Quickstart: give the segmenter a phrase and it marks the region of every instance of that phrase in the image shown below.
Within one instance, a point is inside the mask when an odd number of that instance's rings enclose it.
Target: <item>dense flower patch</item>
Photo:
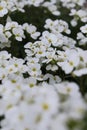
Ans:
[[[87,128],[87,78],[87,0],[0,0],[0,130],[86,130]]]

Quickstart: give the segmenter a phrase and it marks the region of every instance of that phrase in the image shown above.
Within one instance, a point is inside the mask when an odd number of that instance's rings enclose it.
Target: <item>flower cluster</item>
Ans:
[[[24,35],[25,30],[33,39],[35,39],[41,34],[38,32],[36,32],[36,27],[31,24],[30,25],[27,23],[22,24],[24,25],[19,25],[17,22],[13,21],[8,22],[8,18],[6,24],[4,27],[1,23],[0,26],[0,41],[1,43],[0,48],[3,48],[7,46],[9,47],[11,42],[11,40],[10,40],[12,37],[18,41],[22,41],[23,38],[25,38],[25,33]]]
[[[86,0],[13,0],[0,0],[0,130],[86,130],[87,128],[86,121],[87,123],[87,58],[87,15]]]
[[[81,27],[80,26],[80,31],[82,32],[77,33],[77,38],[79,41],[79,45],[83,45],[87,44],[87,24],[85,25]]]
[[[35,86],[33,88],[29,88],[28,84],[27,83],[23,78],[23,77],[20,78],[19,76],[15,77],[14,75],[15,80],[16,79],[18,80],[13,81],[11,76],[9,79],[3,80],[3,82],[1,86],[0,87],[0,96],[2,97],[0,101],[0,115],[4,114],[5,118],[1,123],[2,129],[0,130],[9,130],[13,129],[16,130],[20,129],[23,130],[27,129],[27,130],[31,129],[31,130],[35,129],[38,130],[43,129],[48,130],[48,129],[52,130],[56,130],[57,128],[61,130],[67,130],[68,122],[69,124],[70,120],[76,120],[80,121],[83,117],[87,108],[87,106],[82,97],[79,91],[78,85],[72,82],[71,83],[67,81],[68,82],[63,82],[58,84],[50,85],[46,83],[39,84],[38,86],[33,85]],[[30,81],[34,82],[31,80],[30,80]],[[12,117],[13,115],[13,119]]]
[[[17,0],[11,1],[13,0],[2,0],[4,1],[0,0],[0,17],[2,17],[9,13],[13,12],[17,10],[22,11],[20,12],[24,12],[24,8],[23,10],[24,5],[23,2],[18,2]]]

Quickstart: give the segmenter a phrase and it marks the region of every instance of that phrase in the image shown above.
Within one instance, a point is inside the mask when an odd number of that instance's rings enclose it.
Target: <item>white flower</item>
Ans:
[[[11,58],[11,54],[10,54],[6,51],[0,51],[0,61],[1,59],[4,60]]]
[[[32,76],[36,77],[42,74],[41,73],[40,66],[41,68],[40,64],[36,63],[37,64],[34,64],[30,66],[28,66],[28,73]]]
[[[24,23],[26,24],[23,24],[23,29],[27,31],[27,34],[28,32],[33,39],[37,39],[38,36],[40,36],[40,32],[35,31],[38,29],[33,25],[31,24],[29,25],[28,23]]]
[[[68,23],[62,20],[56,20],[52,21],[51,19],[47,19],[46,21],[46,25],[45,23],[44,27],[51,30],[53,32],[51,33],[58,34],[64,32],[68,34],[70,34],[70,30],[68,28]],[[49,22],[49,23],[48,24],[48,22]]]
[[[7,73],[11,74],[17,72],[17,68],[13,65],[8,65],[6,68]]]
[[[57,65],[53,65],[49,64],[46,66],[46,70],[50,70],[54,71],[58,70],[58,66]]]
[[[5,1],[1,1],[0,4],[0,17],[2,17],[8,13],[7,5]]]
[[[45,23],[46,22],[47,23],[43,26],[47,29],[49,28],[52,29],[58,25],[58,20],[53,21],[50,19],[46,19]]]
[[[8,123],[8,127],[9,125],[15,127],[13,126],[17,125],[16,128],[16,129],[21,128],[21,130],[27,129],[28,128],[29,129],[31,125],[29,125],[33,122],[29,120],[33,117],[29,118],[29,115],[31,115],[30,112],[32,111],[29,111],[29,107],[27,103],[26,105],[25,101],[24,103],[22,103],[17,107],[15,107],[11,109],[6,113],[6,118],[8,122],[9,119],[10,123]],[[14,117],[12,120],[10,117],[12,114]]]
[[[26,79],[25,80],[27,86],[28,84],[30,88],[31,86],[31,88],[35,86],[36,84],[36,79],[34,77],[30,77]]]
[[[22,41],[22,38],[25,38],[23,30],[21,27],[16,27],[18,28],[13,28],[12,31],[15,36],[16,40],[18,41]]]
[[[11,66],[11,64],[16,68],[18,73],[25,73],[27,71],[27,67],[28,66],[24,65],[24,60],[23,59],[19,59],[14,57],[14,58],[11,59],[9,63]]]
[[[45,57],[46,53],[46,51],[45,47],[41,48],[35,48],[36,56],[37,58],[44,57]]]
[[[50,0],[52,1],[47,2],[49,1],[44,2],[43,5],[44,7],[48,8],[48,9],[52,14],[57,16],[61,14],[60,13],[57,8],[56,3],[56,1],[54,0],[55,1]]]
[[[87,24],[84,26],[80,27],[80,29],[82,33],[86,33],[87,35]]]
[[[71,11],[70,16],[74,16],[76,20],[81,19],[82,22],[87,22],[87,15],[86,10],[81,10],[83,9],[78,10],[74,9],[71,9]]]
[[[55,91],[54,88],[51,88],[53,87],[47,84],[46,84],[43,83],[41,88],[40,88],[37,90],[38,94],[37,92],[38,96],[36,98],[36,102],[39,106],[40,107],[42,112],[44,116],[50,116],[50,118],[52,114],[53,116],[55,112],[56,113],[58,109],[57,110],[59,103],[58,105],[59,100]],[[43,98],[38,98],[41,96]],[[50,91],[50,93],[47,92]],[[47,85],[48,87],[45,86]]]
[[[57,36],[55,34],[51,33],[47,32],[49,31],[44,31],[42,35],[42,37],[40,37],[40,41],[41,39],[42,41],[43,42],[49,46],[54,45],[56,46],[57,40]]]
[[[5,26],[5,31],[11,30],[12,29],[18,27],[18,23],[17,22],[9,21],[11,22],[7,22]]]
[[[56,90],[57,88],[58,93],[66,95],[69,95],[74,97],[77,96],[78,91],[79,93],[79,88],[77,84],[73,82],[69,83],[71,82],[63,82],[59,84],[55,84]]]
[[[68,74],[73,71],[74,67],[77,67],[80,61],[80,59],[77,52],[74,50],[67,50],[65,53],[64,58],[62,58],[60,62],[56,63],[66,72],[64,73]],[[60,56],[59,57],[60,59]]]

